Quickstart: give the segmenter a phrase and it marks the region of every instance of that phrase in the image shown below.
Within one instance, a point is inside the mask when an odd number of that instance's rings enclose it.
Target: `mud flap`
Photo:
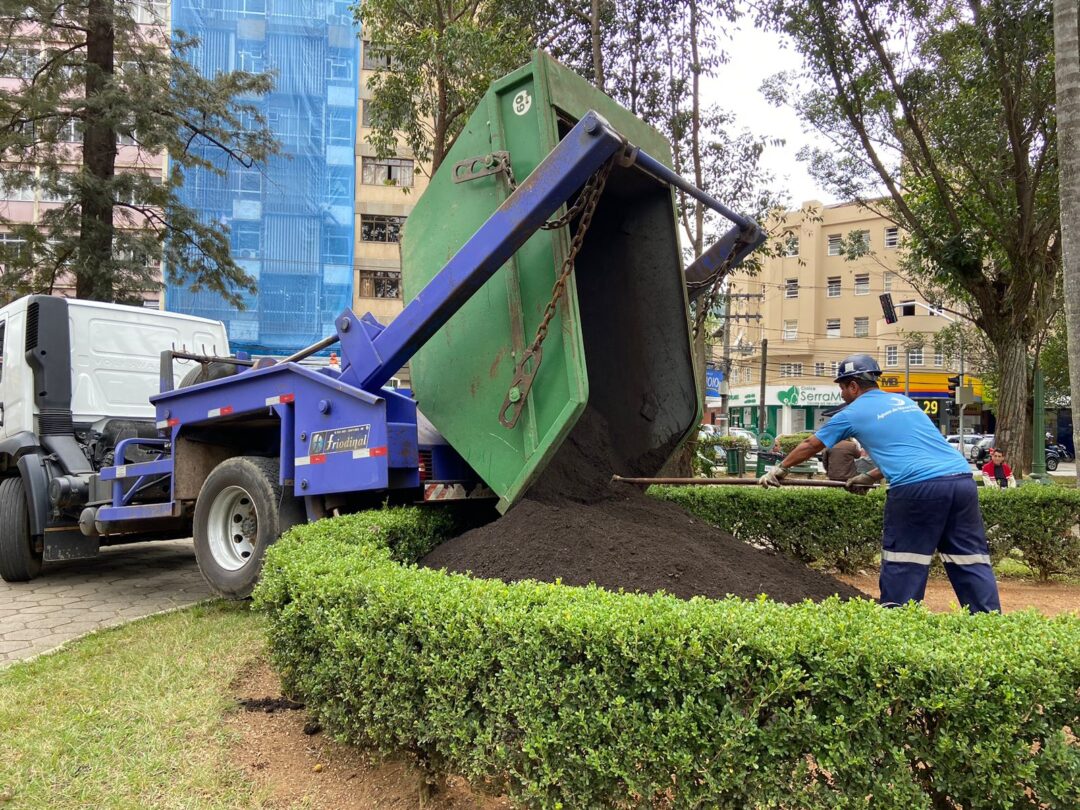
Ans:
[[[76,528],[56,527],[45,531],[44,539],[43,560],[47,562],[54,562],[92,558],[98,556],[100,548],[99,538],[85,536]]]

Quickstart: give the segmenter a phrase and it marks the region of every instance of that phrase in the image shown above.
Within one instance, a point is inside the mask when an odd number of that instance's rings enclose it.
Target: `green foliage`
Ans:
[[[528,582],[512,585],[396,564],[386,549],[358,537],[364,518],[330,520],[295,530],[271,549],[255,600],[267,615],[272,659],[286,683],[340,739],[385,750],[412,751],[429,769],[454,771],[530,807],[865,808],[915,810],[949,806],[1070,808],[1080,801],[1080,750],[1062,730],[1080,716],[1080,622],[1074,617],[1043,618],[1035,614],[935,615],[917,607],[887,611],[865,600],[786,606],[765,601],[679,599]]]
[[[717,443],[723,450],[738,450],[745,453],[751,449],[751,443],[749,439],[744,436],[736,435],[722,435],[717,438]]]
[[[852,573],[873,564],[880,551],[883,526],[883,494],[876,490],[865,496],[855,496],[837,489],[781,488],[767,490],[755,487],[653,487],[648,491],[655,497],[677,503],[695,516],[752,545],[771,549],[788,557],[807,563],[815,562],[844,573]]]
[[[159,286],[159,267],[164,263],[169,281],[219,293],[233,304],[240,304],[242,291],[255,291],[254,282],[231,257],[228,229],[179,202],[185,170],[200,167],[223,177],[239,168],[256,168],[278,149],[260,110],[259,98],[272,88],[272,77],[237,71],[204,76],[194,62],[199,42],[179,31],[170,39],[164,28],[137,23],[135,0],[71,3],[64,0],[0,1],[0,75],[17,77],[0,97],[0,159],[4,164],[3,183],[10,189],[37,190],[41,199],[60,201],[44,208],[34,224],[1,221],[19,242],[5,246],[0,284],[6,297],[53,291],[73,279],[78,297],[112,301],[134,300]],[[138,155],[138,168],[116,165],[120,141]],[[163,154],[168,154],[170,170],[159,177]]]
[[[807,431],[791,434],[785,434],[778,436],[777,440],[779,444],[781,452],[786,455],[792,451],[803,441],[814,434],[811,432]]]
[[[528,58],[531,46],[532,23],[528,13],[529,4],[520,0],[484,0],[480,2],[417,0],[367,0],[353,7],[369,49],[367,55],[385,61],[388,67],[375,73],[369,81],[372,132],[368,139],[381,158],[398,155],[402,139],[420,162],[430,161],[436,170],[492,81],[521,66]]]
[[[820,563],[848,574],[871,564],[880,550],[883,527],[884,492],[877,490],[860,497],[842,491],[789,488],[771,489],[720,487],[651,487],[650,495],[676,503],[695,515],[746,542],[771,549],[800,561]],[[1080,491],[1062,487],[1024,486],[1012,489],[980,488],[979,497],[992,559],[996,563],[1014,550],[1021,552],[1025,561],[1043,581],[1055,574],[1072,574],[1080,571]]]

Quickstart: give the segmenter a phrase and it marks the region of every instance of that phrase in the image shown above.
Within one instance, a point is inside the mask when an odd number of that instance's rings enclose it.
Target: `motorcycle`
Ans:
[[[1067,454],[1064,447],[1060,445],[1048,445],[1045,449],[1045,456],[1046,470],[1050,472],[1054,471],[1058,468],[1059,462],[1067,460]]]

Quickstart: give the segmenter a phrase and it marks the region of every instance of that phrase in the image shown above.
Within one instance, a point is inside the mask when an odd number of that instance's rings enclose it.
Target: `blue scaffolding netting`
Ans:
[[[284,355],[334,332],[334,317],[352,303],[353,276],[355,153],[359,42],[349,0],[173,0],[172,29],[198,37],[200,43],[190,57],[205,75],[232,70],[274,71],[274,91],[258,101],[282,150],[264,166],[249,168],[230,162],[211,144],[197,146],[210,161],[227,170],[224,176],[206,169],[185,170],[181,201],[229,231],[234,259],[257,281],[258,293],[245,296],[245,309],[239,310],[227,304],[218,294],[170,284],[165,292],[167,309],[224,321],[233,349]]]

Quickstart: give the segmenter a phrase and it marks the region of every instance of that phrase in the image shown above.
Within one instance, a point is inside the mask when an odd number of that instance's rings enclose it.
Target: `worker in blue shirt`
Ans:
[[[949,445],[922,409],[908,397],[883,391],[876,384],[882,370],[871,356],[857,353],[842,360],[836,380],[846,406],[812,436],[806,439],[758,482],[764,487],[777,487],[792,467],[846,438],[854,438],[868,451],[878,468],[852,477],[845,483],[849,491],[863,491],[885,477],[889,484],[884,516],[884,533],[880,580],[881,604],[892,606],[923,599],[933,553],[938,550],[959,602],[973,612],[1000,611],[1000,603],[978,500],[977,488],[968,464],[959,451]]]

